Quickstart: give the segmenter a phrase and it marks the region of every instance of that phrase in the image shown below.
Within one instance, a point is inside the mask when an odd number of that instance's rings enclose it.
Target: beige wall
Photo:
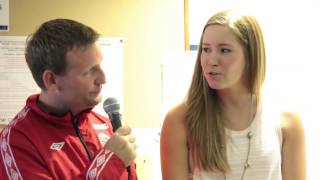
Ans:
[[[0,35],[27,35],[31,33],[44,21],[55,18],[69,18],[80,21],[91,26],[104,36],[112,36],[123,37],[125,41],[124,52],[124,110],[125,123],[137,128],[152,127],[159,127],[161,119],[161,58],[163,53],[173,51],[180,51],[184,49],[184,37],[183,0],[94,0],[90,1],[86,0],[10,0],[10,32],[6,33],[0,33]]]

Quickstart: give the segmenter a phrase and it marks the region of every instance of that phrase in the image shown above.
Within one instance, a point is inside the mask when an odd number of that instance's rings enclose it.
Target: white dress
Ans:
[[[275,110],[275,108],[263,108],[262,103],[259,103],[255,117],[251,124],[247,129],[240,131],[234,131],[226,128],[227,142],[227,152],[228,162],[231,168],[231,171],[225,175],[220,172],[211,172],[200,170],[196,167],[192,167],[192,163],[190,163],[191,167],[190,177],[194,180],[240,180],[244,169],[244,165],[247,157],[249,140],[246,135],[251,132],[252,136],[250,144],[250,151],[249,158],[250,167],[245,172],[243,180],[281,180],[281,154],[282,136],[280,124],[280,111]]]

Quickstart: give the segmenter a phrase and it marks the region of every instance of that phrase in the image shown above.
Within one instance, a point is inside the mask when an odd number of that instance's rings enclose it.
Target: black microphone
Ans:
[[[114,132],[119,128],[122,126],[121,119],[122,121],[122,116],[119,111],[120,111],[120,105],[117,99],[112,97],[110,97],[104,101],[103,106],[104,111],[107,113],[111,121],[111,123],[113,127],[113,132]]]
[[[114,132],[119,128],[122,126],[121,119],[122,121],[122,116],[120,112],[120,105],[117,99],[112,97],[109,97],[104,101],[103,106],[104,111],[107,113],[111,121],[111,123],[113,127],[113,132]],[[130,166],[128,166],[127,169],[128,176],[128,180],[130,180],[130,176],[131,172]]]

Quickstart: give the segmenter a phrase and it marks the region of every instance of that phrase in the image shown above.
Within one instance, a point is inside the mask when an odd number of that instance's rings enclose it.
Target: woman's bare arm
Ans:
[[[160,142],[161,162],[162,176],[163,180],[188,180],[188,153],[185,127],[183,122],[185,113],[185,108],[182,104],[169,112],[166,117],[162,128]]]
[[[305,138],[303,124],[298,116],[292,113],[287,112],[283,113],[281,125],[282,127],[283,138],[282,157],[282,174],[283,180],[306,180],[306,171]]]

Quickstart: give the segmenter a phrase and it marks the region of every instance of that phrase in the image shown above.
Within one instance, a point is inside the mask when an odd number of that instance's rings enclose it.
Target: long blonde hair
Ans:
[[[262,32],[258,23],[254,16],[246,15],[234,10],[228,10],[217,13],[209,19],[203,30],[199,46],[198,53],[191,85],[188,92],[186,101],[187,107],[186,119],[185,123],[187,132],[188,146],[191,153],[192,160],[197,167],[206,170],[218,170],[222,172],[228,172],[230,169],[226,155],[226,143],[224,126],[222,116],[223,118],[221,101],[215,90],[211,89],[203,75],[200,59],[202,49],[203,33],[208,26],[213,25],[222,25],[228,27],[234,34],[243,48],[246,60],[245,75],[248,90],[253,96],[258,97],[265,77],[265,50]]]

